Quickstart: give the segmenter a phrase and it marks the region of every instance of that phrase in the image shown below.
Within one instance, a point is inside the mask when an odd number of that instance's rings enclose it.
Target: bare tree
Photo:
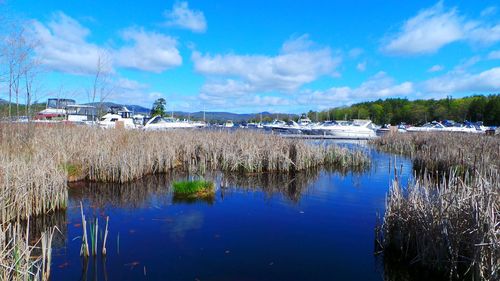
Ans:
[[[32,84],[36,71],[33,70],[37,65],[34,56],[34,49],[35,43],[28,38],[23,24],[17,21],[10,23],[10,33],[3,37],[1,51],[2,57],[5,62],[8,79],[7,83],[9,96],[9,103],[8,108],[9,119],[12,119],[12,99],[15,94],[16,112],[16,116],[19,116],[19,98],[20,92],[26,85],[26,106],[29,106],[28,102],[30,99]]]
[[[102,114],[101,109],[102,111],[104,101],[114,92],[115,88],[112,81],[111,76],[111,62],[109,56],[107,52],[104,51],[99,53],[96,64],[96,68],[94,73],[92,77],[93,78],[91,88],[87,92],[88,98],[91,103],[95,104],[98,98],[98,113],[99,117]]]
[[[25,114],[30,121],[32,115],[31,108],[32,103],[32,99],[36,89],[34,87],[35,82],[40,73],[38,68],[39,64],[39,61],[35,59],[30,59],[25,66],[24,74],[25,98]]]

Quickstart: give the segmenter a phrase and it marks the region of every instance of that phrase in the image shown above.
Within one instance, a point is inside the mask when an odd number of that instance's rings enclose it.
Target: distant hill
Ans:
[[[242,114],[226,112],[205,112],[205,118],[207,121],[218,122],[224,122],[228,120],[238,123],[251,120],[261,120],[261,116],[263,120],[271,120],[276,118],[283,119],[292,118],[296,118],[299,116],[294,114],[272,113],[267,112],[257,113],[250,113]],[[174,116],[181,118],[189,118],[195,119],[202,120],[204,114],[201,110],[197,112],[190,113],[182,112],[174,112]]]
[[[204,116],[207,122],[220,123],[230,120],[236,123],[239,123],[253,120],[257,121],[261,120],[268,121],[278,118],[279,119],[297,119],[299,116],[295,114],[273,113],[268,112],[256,113],[246,113],[242,114],[227,112],[205,112],[200,111],[191,113],[180,111],[173,111],[174,117],[184,119],[203,120]],[[140,114],[149,115],[151,109],[137,105],[129,105],[107,102],[99,103],[98,101],[93,103],[87,103],[85,104],[95,106],[98,108],[102,106],[100,112],[106,112],[113,106],[125,106],[135,114]],[[32,112],[37,112],[45,108],[46,104],[43,103],[32,104]],[[0,98],[0,113],[5,115],[5,108],[1,108],[10,104],[5,100]],[[168,116],[172,114],[171,112],[168,112]],[[22,107],[25,105],[19,105]]]
[[[102,103],[96,102],[92,103],[86,103],[86,105],[90,105],[95,106],[98,108],[101,106],[103,107],[102,110],[102,111],[106,112],[107,111],[113,106],[126,106],[127,108],[135,113],[148,114],[149,114],[150,110],[151,109],[147,108],[137,105],[129,105],[119,104],[111,102],[104,102]]]
[[[224,122],[228,120],[238,123],[251,120],[260,120],[261,116],[263,120],[271,120],[276,118],[283,119],[292,118],[296,118],[299,116],[294,114],[273,113],[267,112],[242,114],[226,112],[205,112],[205,116],[205,120],[211,122]],[[125,106],[130,110],[137,114],[143,114],[147,115],[150,113],[150,109],[142,106],[136,105],[129,105],[121,104],[110,102],[99,103],[87,103],[87,105],[92,105],[98,107],[102,105],[102,111],[107,112],[111,106]],[[182,119],[188,119],[203,120],[204,116],[204,113],[201,111],[191,113],[187,112],[179,111],[174,111],[173,113],[174,117]],[[171,112],[166,113],[171,116],[172,112]]]

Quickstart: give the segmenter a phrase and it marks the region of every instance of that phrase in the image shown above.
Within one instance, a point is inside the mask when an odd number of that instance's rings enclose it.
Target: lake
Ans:
[[[171,181],[189,178],[184,174],[160,175],[146,177],[139,181],[123,185],[87,183],[73,184],[69,191],[69,208],[64,212],[59,212],[44,220],[49,223],[58,225],[62,234],[55,238],[51,280],[419,280],[415,276],[397,267],[393,268],[374,255],[374,230],[377,220],[377,212],[383,214],[385,197],[394,175],[394,161],[404,182],[412,178],[411,160],[367,149],[363,143],[342,144],[355,149],[365,149],[372,157],[372,167],[364,173],[344,173],[322,170],[292,175],[267,174],[243,176],[216,173],[204,177],[216,183],[217,190],[214,200],[188,201],[172,196]],[[86,264],[79,255],[82,231],[80,209],[82,201],[87,219],[99,217],[99,229],[104,229],[105,217],[109,215],[109,233],[106,258],[90,258]]]

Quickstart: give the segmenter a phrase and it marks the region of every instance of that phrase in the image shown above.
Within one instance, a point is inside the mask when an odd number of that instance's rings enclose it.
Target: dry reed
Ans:
[[[9,280],[16,281],[27,280],[44,281],[49,280],[51,264],[52,242],[57,227],[47,228],[41,233],[40,237],[34,244],[30,244],[29,227],[26,228],[26,232],[22,232],[24,227],[17,223],[13,224],[9,223],[0,227],[0,280]]]
[[[336,146],[326,146],[310,145],[304,141],[287,139],[277,136],[245,131],[233,132],[209,131],[202,130],[194,131],[152,132],[117,130],[103,130],[95,128],[60,125],[53,126],[17,125],[1,124],[0,129],[0,161],[1,177],[0,198],[0,211],[2,222],[26,217],[31,214],[39,214],[66,207],[67,194],[66,181],[84,179],[92,181],[125,183],[142,177],[149,174],[163,173],[179,170],[204,174],[208,171],[217,171],[247,173],[276,172],[293,172],[326,166],[332,166],[342,169],[360,170],[369,165],[369,158],[360,151],[353,152]]]
[[[473,174],[478,168],[488,166],[495,169],[500,169],[500,137],[475,134],[445,133],[441,132],[433,133],[424,133],[389,134],[370,141],[372,145],[383,151],[410,156],[413,160],[415,169],[422,171],[426,170],[431,173],[437,173],[448,172],[450,168],[455,168],[459,174],[467,171]]]
[[[389,151],[410,155],[420,172],[414,181],[405,186],[396,180],[392,184],[387,198],[385,214],[378,241],[384,250],[384,255],[407,261],[411,264],[433,269],[445,273],[451,278],[481,280],[500,280],[500,177],[499,173],[500,141],[498,137],[452,134],[408,134],[385,137],[373,142],[378,146]],[[436,172],[443,176],[435,177]]]

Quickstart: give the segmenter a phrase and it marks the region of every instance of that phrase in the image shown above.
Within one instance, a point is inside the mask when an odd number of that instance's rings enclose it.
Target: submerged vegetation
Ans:
[[[334,146],[311,145],[301,140],[284,139],[278,136],[244,131],[233,132],[215,131],[191,131],[149,132],[118,130],[102,130],[90,127],[78,127],[67,125],[18,125],[1,124],[0,129],[0,168],[2,172],[0,195],[0,212],[2,222],[25,218],[30,215],[49,212],[66,207],[68,180],[82,180],[123,183],[138,179],[146,175],[176,171],[195,172],[201,174],[211,171],[220,171],[237,173],[286,172],[296,172],[324,166],[342,170],[362,170],[368,166],[370,160],[364,153]]]
[[[489,136],[436,133],[432,134],[397,134],[374,140],[373,144],[386,151],[410,155],[419,173],[414,181],[405,186],[396,179],[392,185],[387,199],[385,216],[379,233],[378,242],[383,249],[385,255],[409,262],[414,265],[428,267],[445,273],[452,278],[483,280],[499,280],[500,273],[500,138]]]

